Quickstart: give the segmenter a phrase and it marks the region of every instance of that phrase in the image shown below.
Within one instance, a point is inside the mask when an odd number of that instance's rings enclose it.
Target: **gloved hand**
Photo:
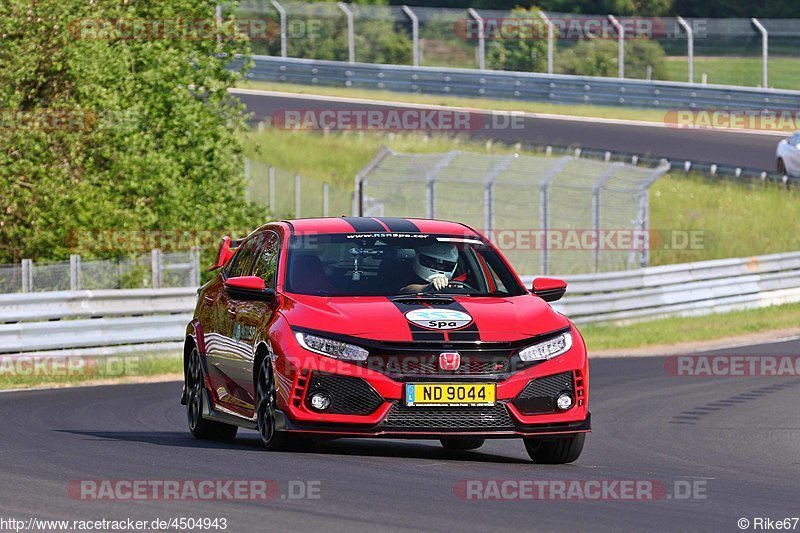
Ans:
[[[448,277],[442,274],[438,274],[431,277],[430,282],[433,287],[437,290],[441,290],[448,286],[449,282]]]

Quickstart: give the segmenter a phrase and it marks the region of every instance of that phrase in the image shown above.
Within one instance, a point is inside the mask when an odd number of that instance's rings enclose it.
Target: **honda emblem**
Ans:
[[[439,366],[441,370],[446,370],[450,371],[459,370],[461,363],[461,355],[457,352],[444,352],[439,354]]]

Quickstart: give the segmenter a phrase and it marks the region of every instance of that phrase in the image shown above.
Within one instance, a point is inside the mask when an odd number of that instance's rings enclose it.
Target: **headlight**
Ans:
[[[343,342],[325,338],[301,332],[296,332],[295,335],[297,340],[301,346],[310,351],[336,359],[356,361],[365,361],[370,352],[360,347]]]
[[[548,360],[566,352],[572,347],[572,336],[570,332],[566,332],[551,339],[525,348],[519,352],[519,356],[522,361],[528,362],[544,360]]]

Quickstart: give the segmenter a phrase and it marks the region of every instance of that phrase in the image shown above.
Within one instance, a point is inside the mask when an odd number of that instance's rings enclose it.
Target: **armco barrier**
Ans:
[[[553,305],[577,323],[604,321],[633,321],[665,316],[685,316],[766,306],[800,301],[800,251],[747,258],[728,259],[645,268],[637,270],[570,276],[566,278],[569,284],[567,296]],[[141,350],[149,346],[168,347],[178,353],[185,329],[195,305],[195,289],[148,289],[62,292],[0,295],[0,353],[46,352],[77,353],[89,349]],[[524,276],[523,280],[529,287],[534,276]]]
[[[567,104],[586,104],[653,108],[668,110],[675,109],[692,109],[769,110],[782,111],[800,108],[800,91],[752,88],[720,85],[701,85],[682,82],[673,82],[484,70],[357,63],[264,56],[256,55],[247,77],[252,80],[338,87],[349,87],[400,92],[528,101],[545,101]]]

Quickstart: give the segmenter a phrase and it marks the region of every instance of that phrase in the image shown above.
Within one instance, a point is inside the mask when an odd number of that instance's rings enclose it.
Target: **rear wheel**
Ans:
[[[461,450],[459,451],[478,449],[485,443],[485,439],[480,437],[448,437],[440,439],[441,446],[447,450]]]
[[[536,438],[529,438],[523,439],[527,451],[530,457],[535,463],[546,464],[560,464],[571,463],[578,459],[581,454],[585,440],[585,433],[580,433],[564,437],[546,439]]]
[[[782,158],[778,158],[776,165],[776,169],[778,174],[786,175],[786,170],[785,163]]]
[[[207,440],[233,441],[237,433],[238,427],[203,418],[204,404],[205,400],[203,372],[198,350],[195,346],[190,355],[185,376],[187,395],[187,417],[190,431],[195,438]]]

